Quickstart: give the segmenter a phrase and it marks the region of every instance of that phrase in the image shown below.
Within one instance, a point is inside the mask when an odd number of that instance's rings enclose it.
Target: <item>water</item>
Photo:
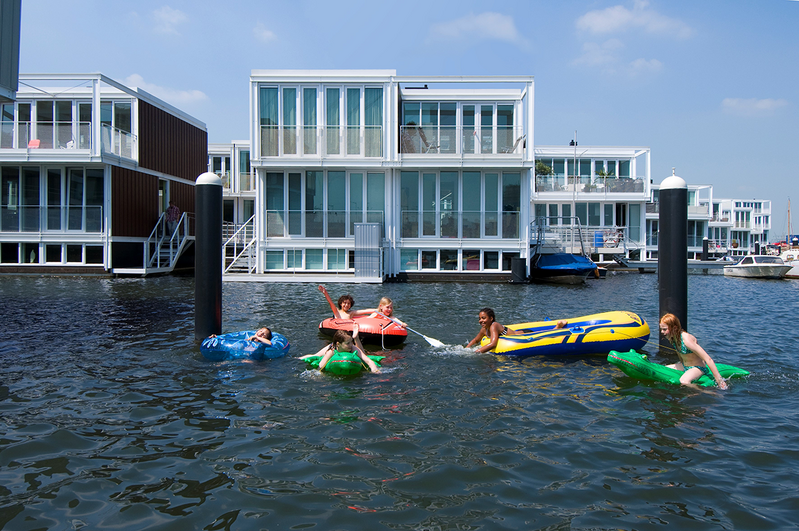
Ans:
[[[799,486],[795,472],[799,455],[795,318],[799,311],[799,282],[725,278],[719,275],[689,276],[689,327],[715,360],[752,370],[748,380],[734,380],[729,391],[699,391],[629,379],[599,356],[512,359],[476,354],[459,347],[477,334],[477,309],[490,304],[502,323],[575,316],[615,309],[635,310],[656,328],[658,305],[656,275],[620,274],[581,287],[490,284],[327,285],[334,298],[351,291],[359,308],[374,307],[382,294],[394,298],[397,315],[415,329],[452,346],[435,350],[413,333],[403,347],[387,351],[384,373],[345,378],[308,372],[294,357],[317,350],[325,343],[315,328],[331,312],[315,285],[224,284],[224,332],[269,325],[292,340],[290,357],[257,363],[204,361],[193,338],[193,279],[172,277],[137,280],[3,278],[0,282],[0,375],[0,528],[17,530],[106,529],[390,529],[394,530],[539,529],[794,529]],[[649,348],[650,357],[665,363],[674,360]]]

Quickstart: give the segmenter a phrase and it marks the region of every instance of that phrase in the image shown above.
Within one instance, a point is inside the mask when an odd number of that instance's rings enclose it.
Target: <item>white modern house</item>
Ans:
[[[247,252],[233,253],[252,273],[278,275],[326,274],[362,278],[509,277],[511,259],[528,257],[530,212],[533,187],[533,78],[529,76],[404,77],[391,70],[347,71],[255,71],[250,77],[250,160],[255,179],[254,243]]]
[[[688,185],[687,225],[688,233],[688,259],[702,259],[704,239],[708,238],[708,252],[711,259],[725,256],[738,257],[761,252],[761,248],[769,242],[771,226],[771,200],[715,199],[712,185]],[[651,199],[646,206],[646,260],[657,260],[658,245],[659,185],[653,185]]]
[[[124,85],[98,73],[82,74],[21,74],[15,102],[0,103],[0,274],[119,274],[142,275],[171,272],[193,239],[189,222],[194,210],[194,186],[196,177],[206,169],[208,141],[204,123],[142,90]],[[172,200],[183,213],[175,231],[165,234],[164,211]]]
[[[534,223],[545,225],[550,232],[567,225],[579,224],[585,251],[597,261],[610,261],[615,257],[638,259],[644,258],[646,202],[650,196],[651,174],[651,157],[649,147],[580,146],[574,140],[571,146],[535,146],[537,168],[533,198]]]

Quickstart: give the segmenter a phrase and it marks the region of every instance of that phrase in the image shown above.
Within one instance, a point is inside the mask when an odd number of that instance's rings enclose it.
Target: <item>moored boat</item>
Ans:
[[[792,266],[786,265],[780,257],[764,255],[750,255],[744,257],[741,261],[732,265],[724,266],[724,276],[730,276],[752,278],[779,279],[785,276]]]
[[[644,347],[651,332],[646,321],[635,313],[624,311],[612,311],[567,319],[566,327],[557,329],[557,320],[532,322],[507,325],[509,329],[525,332],[519,335],[505,335],[500,337],[493,353],[511,356],[606,354],[613,350],[630,350]],[[481,340],[481,345],[487,345],[491,340],[486,337]]]
[[[337,330],[353,331],[353,325],[357,322],[359,329],[358,337],[365,343],[387,346],[399,345],[407,339],[408,331],[386,316],[378,314],[374,316],[357,316],[353,319],[342,319],[333,317],[326,319],[319,324],[319,331],[326,335],[333,336]]]
[[[799,279],[799,249],[794,248],[781,252],[780,257],[786,265],[790,265],[791,269],[785,274],[785,278]]]
[[[599,277],[596,263],[586,256],[567,253],[555,253],[553,254],[537,254],[531,263],[530,274],[531,280],[570,284],[583,283],[590,274]]]

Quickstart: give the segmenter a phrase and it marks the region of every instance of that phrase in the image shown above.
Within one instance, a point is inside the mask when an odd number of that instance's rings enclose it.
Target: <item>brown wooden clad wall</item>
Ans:
[[[148,237],[159,217],[158,190],[159,179],[154,176],[119,167],[112,167],[111,189],[112,207],[112,235],[116,236],[137,237]],[[190,188],[190,185],[182,185]]]
[[[207,132],[144,101],[139,102],[139,164],[143,167],[174,176],[193,181],[201,174],[207,171],[208,160],[207,151]]]
[[[170,184],[170,199],[179,207],[182,212],[187,212],[191,213],[195,212],[195,191],[194,186],[184,183],[173,181]]]

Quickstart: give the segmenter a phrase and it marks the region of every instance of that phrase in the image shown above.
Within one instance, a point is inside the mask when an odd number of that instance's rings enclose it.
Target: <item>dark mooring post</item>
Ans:
[[[679,319],[684,329],[688,328],[687,317],[687,186],[685,180],[673,174],[662,182],[659,193],[659,233],[658,242],[659,318],[666,313],[672,313]],[[668,341],[660,335],[662,347],[669,347]]]
[[[221,180],[216,174],[208,172],[201,175],[197,178],[195,190],[196,194],[195,206],[196,214],[195,249],[195,338],[199,340],[214,334],[220,334],[222,321],[222,231],[223,189]]]

